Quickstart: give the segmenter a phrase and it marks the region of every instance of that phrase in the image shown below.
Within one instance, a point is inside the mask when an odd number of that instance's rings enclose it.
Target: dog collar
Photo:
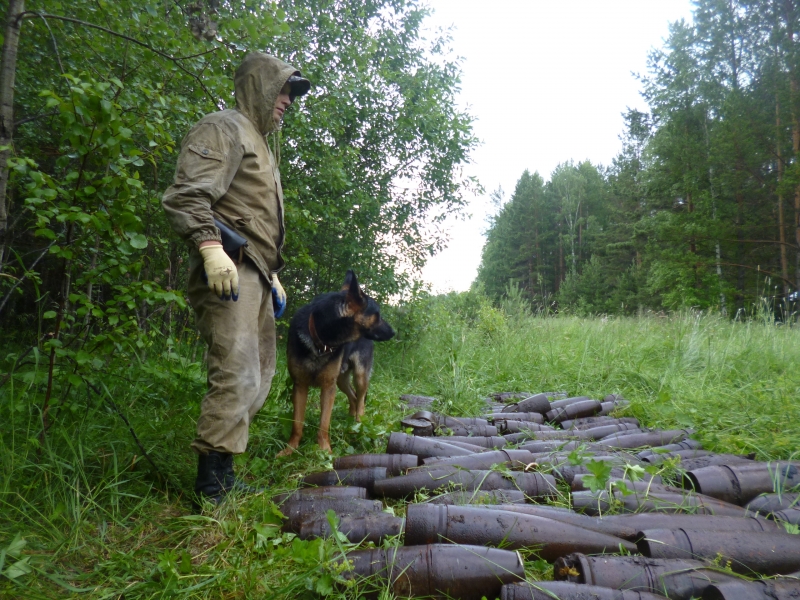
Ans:
[[[336,351],[337,347],[329,346],[322,342],[317,332],[315,325],[313,313],[309,317],[308,325],[310,337],[319,356],[332,353]]]

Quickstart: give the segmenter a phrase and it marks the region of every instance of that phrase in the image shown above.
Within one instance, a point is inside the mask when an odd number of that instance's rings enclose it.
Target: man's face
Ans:
[[[284,115],[286,109],[291,105],[292,101],[290,97],[291,87],[289,83],[287,82],[280,91],[275,103],[273,113],[273,117],[276,123],[280,123]]]

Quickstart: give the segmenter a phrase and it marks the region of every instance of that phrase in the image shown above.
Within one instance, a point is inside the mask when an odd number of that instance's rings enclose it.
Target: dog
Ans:
[[[321,450],[331,452],[329,432],[332,410],[337,386],[349,399],[349,414],[359,422],[365,411],[365,400],[373,363],[373,342],[390,340],[395,334],[393,328],[381,318],[379,304],[362,291],[353,270],[348,270],[341,290],[317,296],[311,303],[300,308],[290,322],[287,344],[287,365],[293,384],[292,396],[293,412],[292,432],[286,447],[278,456],[288,456],[298,447],[302,437],[309,387],[320,387],[321,418],[317,439]],[[355,384],[355,391],[351,385],[351,374]]]

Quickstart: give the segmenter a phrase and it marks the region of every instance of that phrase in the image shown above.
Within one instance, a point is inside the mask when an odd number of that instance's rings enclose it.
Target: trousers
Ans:
[[[276,338],[271,286],[249,260],[237,264],[240,288],[238,301],[220,300],[203,280],[203,263],[198,252],[190,254],[190,269],[188,299],[195,313],[198,331],[208,347],[207,360],[207,391],[202,401],[196,436],[191,445],[196,453],[205,454],[210,450],[234,454],[243,453],[247,447],[250,423],[263,405],[269,392],[276,365]]]

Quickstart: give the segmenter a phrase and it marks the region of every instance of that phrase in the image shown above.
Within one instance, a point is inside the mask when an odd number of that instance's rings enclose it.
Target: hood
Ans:
[[[301,75],[295,68],[275,57],[259,52],[254,52],[247,55],[242,63],[236,71],[234,81],[236,104],[236,108],[254,122],[261,134],[265,135],[277,130],[277,126],[272,116],[275,103],[281,89],[291,75]]]

